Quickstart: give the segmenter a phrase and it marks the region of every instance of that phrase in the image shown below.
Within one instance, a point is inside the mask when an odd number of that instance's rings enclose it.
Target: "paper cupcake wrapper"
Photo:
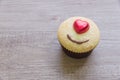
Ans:
[[[66,55],[70,56],[70,57],[78,59],[88,57],[91,53],[93,50],[93,49],[87,52],[82,53],[78,53],[71,51],[67,49],[61,45],[62,48]]]

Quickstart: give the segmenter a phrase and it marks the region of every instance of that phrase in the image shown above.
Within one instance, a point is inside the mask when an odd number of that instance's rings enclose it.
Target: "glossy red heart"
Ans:
[[[87,21],[82,21],[84,20],[77,19],[77,21],[76,19],[73,25],[73,26],[75,30],[78,34],[84,33],[89,30],[89,25]]]

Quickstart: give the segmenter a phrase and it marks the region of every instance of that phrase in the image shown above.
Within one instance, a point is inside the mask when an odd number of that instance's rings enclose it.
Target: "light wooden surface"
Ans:
[[[120,80],[120,0],[0,0],[0,80]],[[100,29],[101,33],[101,40],[99,45],[98,46],[88,58],[81,59],[79,60],[70,58],[64,54],[57,40],[57,36],[56,34],[58,27],[62,21],[73,16],[82,16],[90,18],[96,22]]]

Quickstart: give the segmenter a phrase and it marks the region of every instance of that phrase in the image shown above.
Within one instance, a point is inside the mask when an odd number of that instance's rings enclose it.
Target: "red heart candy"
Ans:
[[[88,32],[89,26],[88,22],[80,20],[81,19],[77,19],[77,21],[76,19],[73,25],[73,26],[75,30],[78,34],[85,33],[87,30]]]

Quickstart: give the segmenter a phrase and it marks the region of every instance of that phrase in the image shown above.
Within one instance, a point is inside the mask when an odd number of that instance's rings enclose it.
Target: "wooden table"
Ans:
[[[120,0],[0,0],[0,80],[120,80]],[[100,29],[101,33],[101,39],[100,43],[90,56],[87,58],[81,59],[79,60],[71,58],[65,55],[60,46],[58,42],[56,33],[59,26],[61,22],[68,18],[73,16],[82,16],[90,18],[96,22]]]

